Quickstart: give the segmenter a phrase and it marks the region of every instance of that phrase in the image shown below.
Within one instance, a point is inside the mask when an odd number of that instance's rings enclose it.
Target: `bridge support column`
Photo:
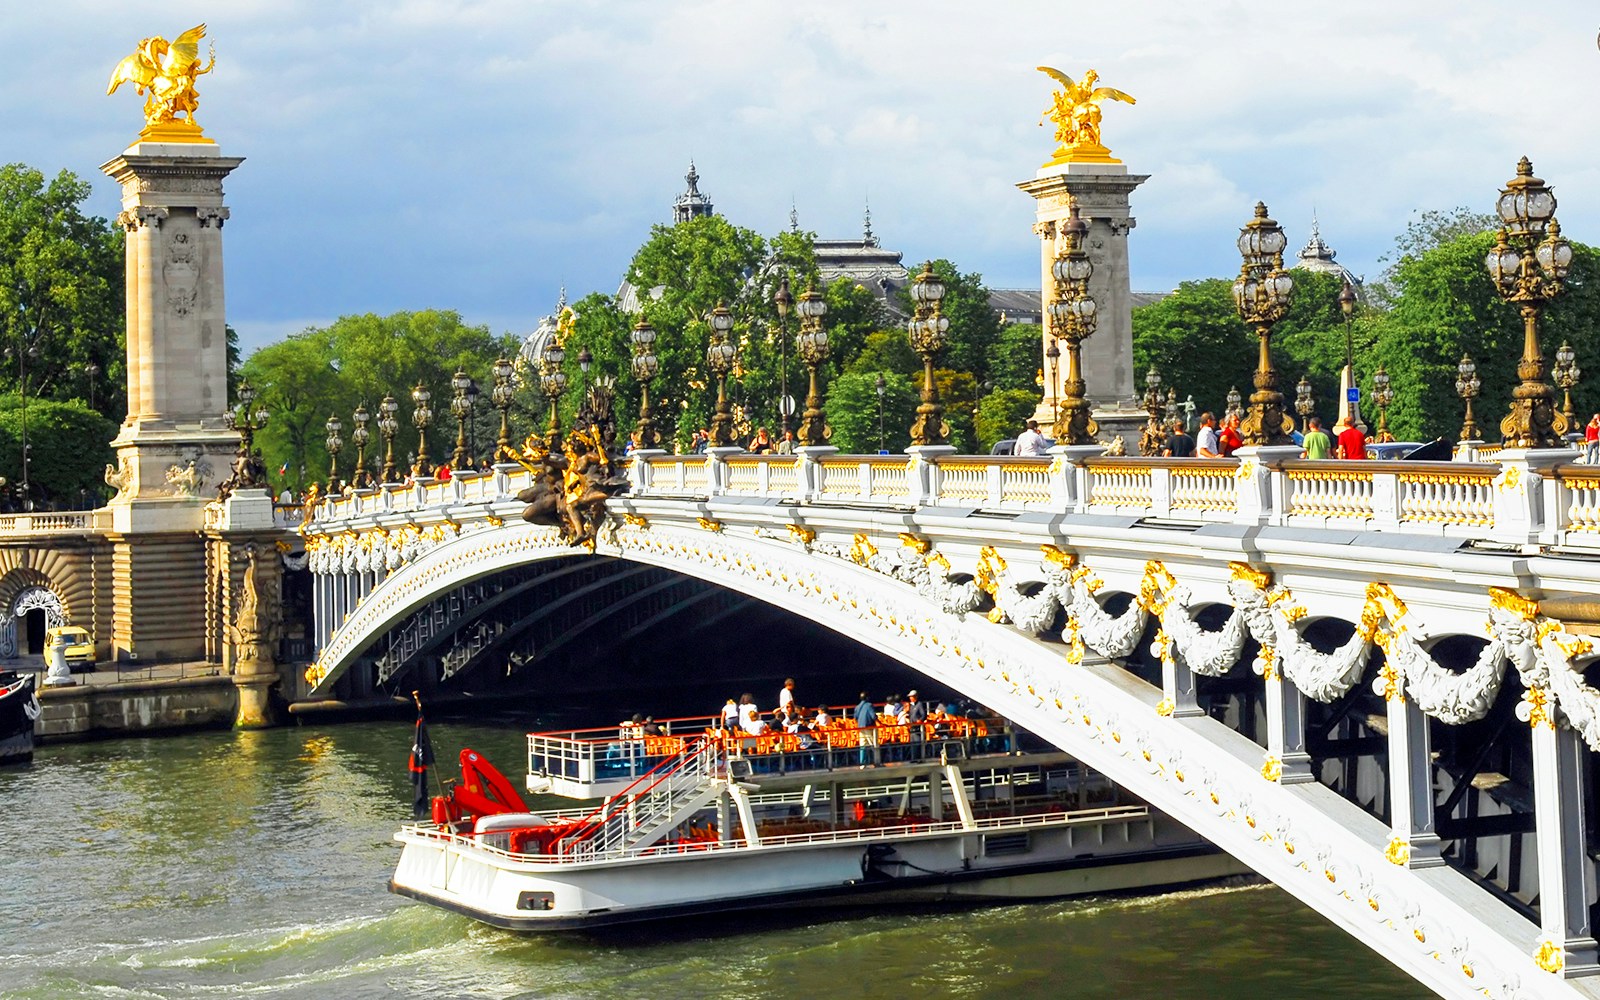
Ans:
[[[801,493],[806,501],[814,501],[821,498],[824,485],[824,471],[820,460],[836,453],[840,450],[834,446],[801,446],[794,449],[799,458],[797,473]]]
[[[1427,718],[1412,700],[1400,693],[1386,701],[1389,771],[1388,775],[1392,839],[1387,853],[1391,861],[1416,869],[1442,866],[1446,863],[1440,854],[1440,839],[1436,833],[1435,808],[1430,741]]]
[[[912,466],[908,475],[911,503],[915,505],[936,505],[942,487],[940,470],[937,464],[940,458],[955,454],[955,447],[947,445],[912,445],[905,450],[911,457]]]
[[[1205,714],[1197,703],[1195,676],[1188,666],[1175,656],[1163,657],[1163,686],[1164,708],[1170,708],[1170,715],[1177,718],[1198,717]]]
[[[1279,784],[1307,783],[1315,780],[1311,768],[1311,758],[1306,748],[1305,697],[1292,683],[1284,679],[1277,668],[1265,682],[1265,695],[1267,715],[1268,754],[1277,759],[1280,765]]]
[[[1600,959],[1589,921],[1589,887],[1593,881],[1586,855],[1583,780],[1586,750],[1576,732],[1541,719],[1532,726],[1536,828],[1540,890],[1539,905],[1543,938],[1561,950],[1561,975],[1570,978],[1600,973]]]

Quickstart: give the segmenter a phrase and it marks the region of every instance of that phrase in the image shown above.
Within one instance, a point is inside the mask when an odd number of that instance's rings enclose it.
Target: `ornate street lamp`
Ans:
[[[373,485],[372,477],[365,464],[365,451],[370,439],[370,432],[368,427],[371,417],[363,402],[358,405],[353,414],[354,427],[351,434],[351,439],[357,450],[355,468],[352,479],[352,486],[358,490],[370,489]]]
[[[481,394],[481,388],[474,378],[469,378],[466,394],[468,405],[469,463],[475,465],[479,460],[476,439],[476,406]]]
[[[1141,455],[1150,456],[1159,454],[1165,442],[1166,434],[1162,424],[1163,402],[1161,393],[1162,377],[1157,367],[1150,366],[1145,380],[1147,388],[1143,400],[1144,407],[1149,416],[1146,427],[1141,435],[1140,449]]]
[[[89,395],[89,405],[91,410],[95,409],[96,385],[97,378],[102,370],[99,365],[92,361],[86,364],[83,370],[86,377]]]
[[[343,425],[337,414],[331,414],[325,425],[326,438],[325,445],[330,457],[330,462],[325,493],[330,495],[339,492],[339,483],[337,473],[337,457],[342,450],[343,442],[341,435]]]
[[[458,370],[452,378],[451,383],[453,393],[450,405],[451,413],[458,421],[458,433],[450,467],[457,471],[462,471],[471,465],[472,459],[467,440],[467,423],[471,409],[471,403],[468,397],[468,391],[472,384],[472,380],[464,370]]]
[[[561,448],[561,433],[558,408],[559,400],[568,385],[568,378],[562,369],[565,353],[558,339],[553,336],[547,343],[540,356],[540,377],[541,387],[549,402],[550,410],[546,436],[546,447],[551,453]]]
[[[410,394],[414,404],[412,421],[419,434],[419,440],[415,463],[412,470],[414,477],[424,477],[430,475],[426,433],[433,420],[433,412],[428,405],[431,399],[431,392],[419,381]]]
[[[240,433],[240,444],[237,452],[233,488],[240,489],[260,487],[266,485],[262,480],[263,473],[253,456],[253,434],[267,426],[270,415],[264,404],[258,407],[254,406],[257,395],[256,391],[247,380],[241,380],[236,390],[237,402],[235,406],[224,411],[223,420],[226,427]],[[27,459],[26,444],[24,442],[24,486],[26,486]]]
[[[1049,307],[1052,334],[1066,345],[1067,370],[1057,408],[1053,435],[1058,445],[1093,445],[1098,428],[1090,415],[1090,405],[1085,396],[1086,384],[1081,375],[1081,342],[1093,334],[1097,326],[1096,302],[1087,290],[1094,268],[1084,247],[1089,226],[1080,217],[1076,198],[1069,199],[1069,218],[1061,225],[1062,245],[1050,269],[1055,283],[1054,297]]]
[[[400,405],[393,396],[387,394],[379,404],[377,426],[385,442],[385,460],[379,476],[385,484],[399,482],[399,474],[394,457],[393,443],[399,428],[398,416]]]
[[[778,312],[780,325],[779,335],[780,353],[780,396],[779,400],[780,422],[780,441],[790,429],[789,423],[793,408],[787,388],[788,320],[789,311],[794,301],[790,289],[787,274],[781,279],[779,287],[774,296],[774,304]]]
[[[640,410],[635,432],[635,447],[639,449],[659,449],[661,444],[661,434],[653,418],[653,410],[649,396],[649,383],[657,375],[659,362],[652,349],[657,333],[646,319],[641,318],[630,334],[633,348],[632,371],[640,386]]]
[[[1562,413],[1566,421],[1569,432],[1577,430],[1579,426],[1572,403],[1571,392],[1580,381],[1582,372],[1576,361],[1576,353],[1569,343],[1563,342],[1562,346],[1555,351],[1556,362],[1553,372],[1553,379],[1557,388],[1563,390],[1563,402]]]
[[[717,393],[714,413],[709,428],[709,445],[713,447],[730,447],[735,445],[734,422],[726,392],[726,379],[736,360],[737,348],[730,337],[735,318],[720,301],[707,317],[711,332],[706,356],[708,366],[716,377]]]
[[[1287,241],[1282,229],[1268,216],[1265,204],[1258,201],[1252,220],[1241,230],[1237,243],[1243,261],[1240,274],[1232,286],[1237,311],[1245,323],[1253,327],[1259,342],[1258,366],[1254,376],[1249,412],[1241,422],[1242,437],[1247,445],[1280,445],[1293,444],[1288,432],[1293,422],[1283,411],[1284,398],[1277,388],[1277,376],[1271,360],[1270,343],[1272,328],[1288,311],[1293,289],[1293,278],[1283,267],[1282,253]]]
[[[1179,405],[1176,394],[1175,388],[1169,387],[1167,393],[1164,414],[1168,426],[1173,425],[1177,421],[1179,414]]]
[[[1236,387],[1231,387],[1226,396],[1226,402],[1225,415],[1243,418],[1243,413],[1242,404],[1243,398]]]
[[[1394,395],[1390,378],[1385,369],[1380,365],[1373,375],[1373,400],[1379,409],[1379,420],[1376,439],[1377,443],[1387,443],[1395,440],[1387,425],[1387,408],[1393,403]]]
[[[1539,342],[1539,318],[1546,303],[1560,293],[1573,256],[1570,243],[1561,236],[1559,223],[1554,219],[1556,200],[1543,181],[1533,176],[1531,162],[1524,156],[1517,165],[1517,174],[1502,191],[1495,207],[1503,225],[1485,262],[1498,295],[1519,307],[1524,324],[1524,348],[1517,370],[1521,382],[1513,391],[1510,411],[1500,424],[1505,448],[1560,448],[1568,425],[1567,417],[1554,409],[1554,389],[1544,381],[1547,369]]]
[[[500,412],[500,426],[494,456],[495,462],[509,462],[515,459],[517,453],[513,450],[509,422],[509,411],[514,401],[514,389],[512,381],[515,369],[511,361],[502,355],[493,365],[494,384],[491,393],[491,401]]]
[[[1315,410],[1315,401],[1313,387],[1307,376],[1303,378],[1297,383],[1295,408],[1301,417],[1302,429],[1306,426],[1309,419]]]
[[[1470,356],[1464,355],[1458,366],[1458,377],[1455,384],[1457,395],[1465,401],[1466,406],[1464,423],[1461,430],[1459,440],[1464,441],[1478,440],[1478,430],[1474,421],[1473,401],[1481,392],[1481,383],[1475,364]]]
[[[934,359],[945,344],[948,328],[948,319],[941,315],[940,309],[945,290],[944,282],[933,270],[930,260],[917,276],[910,290],[914,305],[913,317],[908,321],[910,346],[924,361],[924,376],[921,398],[911,430],[911,443],[916,446],[943,445],[948,439],[950,428],[943,418],[943,408],[940,404],[934,376]]]
[[[797,443],[803,446],[823,446],[832,432],[825,423],[824,402],[819,386],[817,367],[829,357],[828,335],[822,323],[827,311],[827,305],[821,293],[809,286],[801,296],[796,308],[800,316],[800,327],[796,337],[797,354],[809,371],[809,383],[805,409],[797,433]]]
[[[885,453],[885,406],[886,382],[881,371],[875,378],[874,389],[878,402],[879,430],[879,453]]]

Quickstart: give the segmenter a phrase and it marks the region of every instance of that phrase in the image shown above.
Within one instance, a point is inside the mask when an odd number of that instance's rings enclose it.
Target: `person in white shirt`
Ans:
[[[831,717],[824,707],[819,707],[813,723],[816,727],[826,727],[831,725]]]
[[[1203,412],[1200,418],[1200,426],[1196,439],[1196,455],[1201,458],[1222,458],[1214,414],[1210,412]]]
[[[780,712],[786,712],[795,702],[794,690],[795,682],[793,678],[787,678],[784,683],[778,695],[778,708]]]
[[[733,698],[728,698],[723,708],[721,714],[722,725],[725,730],[732,730],[738,725],[739,717],[739,709]]]
[[[1031,419],[1027,421],[1025,430],[1017,439],[1012,452],[1017,456],[1042,456],[1047,454],[1047,443],[1044,435],[1040,432],[1038,422]]]
[[[754,704],[747,704],[741,707],[741,727],[746,733],[757,736],[765,734],[770,730],[768,724],[760,718],[758,710]]]

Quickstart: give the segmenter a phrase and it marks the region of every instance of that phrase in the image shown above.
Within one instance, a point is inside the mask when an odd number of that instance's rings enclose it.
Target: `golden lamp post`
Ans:
[[[393,445],[399,426],[398,415],[401,404],[391,395],[386,395],[379,405],[377,423],[379,431],[385,443],[385,459],[379,475],[383,483],[394,483],[399,481],[399,472],[395,461]]]
[[[452,454],[451,467],[457,471],[467,470],[474,460],[468,445],[467,427],[472,408],[468,393],[473,383],[471,377],[463,370],[458,370],[452,378],[452,398],[450,404],[451,412],[458,424],[458,432],[454,450]]]
[[[1056,419],[1052,434],[1058,445],[1088,445],[1096,443],[1097,425],[1090,415],[1090,405],[1085,397],[1086,385],[1081,373],[1081,342],[1095,332],[1097,323],[1096,302],[1087,290],[1094,268],[1083,245],[1089,228],[1080,217],[1076,198],[1069,199],[1069,217],[1061,226],[1062,243],[1051,269],[1055,283],[1054,296],[1049,308],[1053,336],[1066,345],[1067,370],[1056,409]]]
[[[1240,275],[1232,285],[1238,315],[1257,333],[1259,344],[1258,366],[1253,378],[1254,391],[1250,397],[1250,407],[1240,425],[1245,445],[1264,446],[1293,444],[1289,432],[1293,420],[1284,413],[1284,397],[1277,389],[1277,374],[1271,361],[1270,344],[1272,328],[1288,311],[1293,289],[1293,279],[1283,267],[1282,253],[1287,242],[1281,227],[1269,217],[1264,203],[1258,202],[1252,219],[1242,230],[1237,242],[1243,261]]]
[[[1522,382],[1513,390],[1510,411],[1501,423],[1503,443],[1506,448],[1563,448],[1568,419],[1556,410],[1553,389],[1545,380],[1548,369],[1540,347],[1539,320],[1546,303],[1561,292],[1573,255],[1570,243],[1561,236],[1559,222],[1555,219],[1556,199],[1544,182],[1532,174],[1531,162],[1524,156],[1517,165],[1517,174],[1502,191],[1495,206],[1502,224],[1485,262],[1499,296],[1518,306],[1524,325],[1524,350],[1516,371]]]
[[[427,430],[433,420],[433,411],[429,405],[432,393],[419,381],[410,394],[414,404],[412,421],[419,434],[419,443],[412,475],[420,478],[430,475],[430,467],[427,446]]]
[[[1556,362],[1552,374],[1556,387],[1563,391],[1562,413],[1567,423],[1568,433],[1578,430],[1580,424],[1574,410],[1571,393],[1581,379],[1582,372],[1576,361],[1576,353],[1569,343],[1564,341],[1562,345],[1555,353]]]
[[[558,406],[560,398],[568,384],[568,377],[562,368],[565,353],[558,337],[552,337],[546,344],[540,355],[540,385],[548,400],[550,409],[545,442],[548,451],[555,452],[561,448],[561,432]]]
[[[500,411],[500,424],[494,457],[495,462],[507,462],[515,459],[516,453],[512,445],[509,421],[509,411],[514,401],[515,392],[513,382],[515,368],[511,361],[503,355],[496,360],[493,367],[494,383],[491,393],[492,404]]]
[[[729,336],[734,324],[734,318],[724,304],[719,303],[706,318],[712,332],[706,355],[708,367],[716,377],[717,394],[714,414],[709,427],[709,444],[713,447],[730,447],[736,444],[733,426],[734,422],[726,392],[727,375],[733,369],[738,349]]]
[[[649,396],[649,384],[658,372],[659,360],[652,350],[657,334],[652,325],[641,317],[630,335],[633,348],[632,371],[640,387],[640,409],[634,437],[635,445],[637,449],[659,449],[661,444],[661,433],[654,420],[653,408]]]
[[[1459,440],[1464,441],[1478,441],[1478,430],[1474,420],[1473,401],[1481,392],[1481,380],[1477,373],[1476,365],[1470,355],[1464,355],[1458,366],[1458,377],[1455,384],[1457,394],[1465,403],[1465,416]]]
[[[353,429],[351,435],[352,442],[356,447],[356,460],[352,483],[353,487],[358,490],[370,489],[374,485],[371,474],[366,465],[366,449],[370,439],[369,425],[371,416],[363,401],[357,407],[353,414]]]
[[[808,392],[801,421],[797,431],[797,440],[800,445],[813,447],[826,445],[831,430],[826,426],[823,397],[819,389],[818,366],[829,357],[829,342],[827,333],[823,326],[823,319],[827,311],[827,305],[822,295],[809,285],[795,306],[800,317],[800,325],[796,337],[797,354],[808,370],[809,376]]]
[[[1373,391],[1372,398],[1379,411],[1379,419],[1375,441],[1379,443],[1389,443],[1395,440],[1387,425],[1387,409],[1393,403],[1394,395],[1390,377],[1384,367],[1380,365],[1373,374]]]
[[[912,446],[943,445],[948,439],[950,428],[943,418],[934,375],[934,359],[945,344],[949,322],[940,312],[940,305],[945,292],[943,280],[933,271],[930,260],[916,277],[911,289],[915,312],[908,322],[910,347],[922,358],[924,365],[924,380],[915,419],[910,429]]]

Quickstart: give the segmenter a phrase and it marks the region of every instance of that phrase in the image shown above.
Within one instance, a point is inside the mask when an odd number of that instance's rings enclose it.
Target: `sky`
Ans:
[[[1549,0],[1528,11],[1476,0],[1354,0],[1317,4],[1207,0],[846,2],[478,0],[57,1],[9,4],[0,27],[0,159],[92,180],[91,212],[114,217],[120,192],[98,167],[132,142],[142,124],[141,100],[127,89],[105,96],[110,69],[142,39],[207,23],[219,64],[200,84],[199,122],[226,153],[247,158],[225,185],[231,216],[225,231],[228,317],[249,349],[345,314],[449,307],[498,331],[530,332],[565,287],[571,297],[614,291],[634,251],[669,214],[691,157],[719,214],[767,235],[787,227],[792,203],[802,227],[824,238],[856,237],[868,202],[878,238],[912,262],[944,256],[996,287],[1038,287],[1039,261],[1031,198],[1017,189],[1051,153],[1050,129],[1037,127],[1053,85],[1035,66],[1052,65],[1077,78],[1088,67],[1139,102],[1106,106],[1105,144],[1147,181],[1132,194],[1131,284],[1144,291],[1238,271],[1234,238],[1262,199],[1299,249],[1315,215],[1341,263],[1372,279],[1396,236],[1421,209],[1489,209],[1522,154],[1556,191],[1564,234],[1600,244],[1600,8],[1591,0]]]

